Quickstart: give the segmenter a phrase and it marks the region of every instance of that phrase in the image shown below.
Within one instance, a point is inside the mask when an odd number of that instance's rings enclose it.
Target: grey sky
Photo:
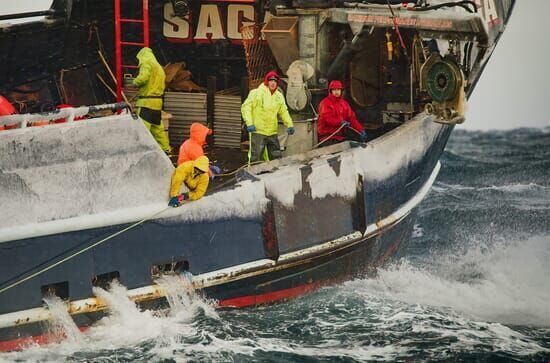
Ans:
[[[548,67],[550,60],[550,42],[547,37],[548,32],[544,27],[547,23],[550,12],[550,0],[517,0],[515,10],[505,32],[481,78],[471,98],[469,103],[466,123],[458,127],[469,129],[506,129],[525,126],[550,126],[550,116],[545,104],[550,102],[550,71]],[[4,0],[0,13],[7,13],[47,9],[52,0]]]
[[[489,62],[482,75],[469,103],[466,123],[459,127],[470,129],[497,129],[527,126],[550,126],[550,115],[547,108],[550,98],[550,70],[548,66],[550,59],[550,42],[548,38],[548,31],[545,27],[548,23],[548,14],[550,14],[550,0],[517,0],[514,12],[506,29]]]

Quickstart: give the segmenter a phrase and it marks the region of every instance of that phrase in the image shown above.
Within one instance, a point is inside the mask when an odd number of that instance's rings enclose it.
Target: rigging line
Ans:
[[[453,2],[449,2],[433,5],[424,6],[420,7],[415,7],[408,10],[419,12],[417,11],[422,11],[437,10],[444,7],[456,7],[454,6],[460,7],[464,9],[470,13],[477,13],[478,9],[476,3],[470,0],[462,0],[464,1]],[[471,6],[472,8],[468,7]]]
[[[265,162],[263,161],[257,161],[253,162],[244,164],[236,169],[230,172],[224,173],[219,174],[215,175],[216,177],[221,176],[219,177],[224,177],[231,176],[244,169],[249,166],[255,165]]]
[[[390,0],[386,0],[386,1],[391,13],[391,16],[394,26],[396,32],[405,56],[408,60],[408,55],[406,47],[403,39],[401,35],[397,21],[397,19],[389,1]]]
[[[0,294],[31,279],[42,274],[47,271],[52,269],[89,250],[129,230],[134,228],[151,219],[159,215],[172,207],[167,207],[139,221],[111,235],[66,257],[36,272],[11,284],[0,289]]]
[[[336,134],[343,128],[346,127],[354,132],[359,135],[361,134],[359,131],[354,128],[350,126],[341,125],[337,130],[328,136],[320,142],[312,147],[312,149],[314,149],[318,147],[329,139]]]

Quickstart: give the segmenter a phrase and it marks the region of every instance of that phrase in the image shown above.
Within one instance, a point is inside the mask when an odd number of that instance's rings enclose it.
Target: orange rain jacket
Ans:
[[[200,156],[204,155],[203,147],[206,142],[206,137],[212,133],[212,130],[205,126],[199,123],[193,123],[190,128],[190,138],[181,144],[179,151],[179,156],[177,162],[178,166],[184,162],[188,161],[195,160]]]

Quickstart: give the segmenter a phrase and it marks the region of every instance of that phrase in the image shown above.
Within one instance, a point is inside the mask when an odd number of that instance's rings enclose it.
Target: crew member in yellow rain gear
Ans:
[[[289,114],[284,97],[278,89],[278,85],[280,78],[274,70],[266,74],[264,78],[264,83],[259,85],[256,89],[252,90],[241,107],[241,111],[243,119],[247,126],[247,129],[250,134],[249,162],[259,161],[266,149],[269,160],[280,158],[282,156],[279,142],[277,134],[278,128],[278,117],[280,117],[287,128],[287,132],[290,136],[294,134],[294,129],[292,119]]]
[[[209,159],[205,156],[201,156],[196,159],[191,161],[186,161],[177,167],[173,175],[171,183],[169,206],[176,207],[181,206],[184,201],[188,200],[192,201],[200,199],[206,192],[209,182],[209,176],[208,172],[209,168]],[[184,182],[190,191],[188,192],[180,194],[180,189]]]
[[[163,68],[158,62],[150,48],[144,46],[137,54],[139,70],[138,76],[133,80],[133,84],[139,88],[137,105],[138,109],[137,113],[162,149],[165,153],[170,154],[171,150],[168,139],[161,121],[161,112],[163,105],[163,98],[165,87],[165,73]]]

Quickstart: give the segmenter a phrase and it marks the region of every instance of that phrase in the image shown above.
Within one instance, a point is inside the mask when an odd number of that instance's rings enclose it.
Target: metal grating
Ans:
[[[172,147],[179,147],[183,141],[189,137],[189,131],[191,123],[198,122],[207,125],[207,93],[165,92],[163,110],[169,113],[173,116],[169,124],[169,133],[170,143]],[[226,95],[216,94],[214,98],[214,128],[215,142],[216,146],[232,148],[240,148],[241,138],[241,127],[242,123],[240,110],[241,106],[241,97],[237,95]],[[128,97],[131,98],[137,93],[135,89],[127,88],[125,91]]]
[[[179,147],[183,141],[189,137],[189,133],[190,125],[195,122],[206,124],[207,118],[207,98],[205,93],[166,92],[164,99],[164,110],[172,114],[172,118],[170,121],[169,130],[170,144],[174,147]]]
[[[257,87],[263,80],[264,75],[269,71],[277,69],[277,64],[272,52],[266,41],[261,39],[260,34],[260,30],[263,24],[253,24],[255,25],[244,26],[241,28],[241,32],[246,59],[247,71],[249,79],[249,88],[252,89]]]
[[[214,128],[215,142],[216,146],[219,146],[231,148],[240,148],[241,138],[241,100],[241,96],[215,95],[214,120]]]

